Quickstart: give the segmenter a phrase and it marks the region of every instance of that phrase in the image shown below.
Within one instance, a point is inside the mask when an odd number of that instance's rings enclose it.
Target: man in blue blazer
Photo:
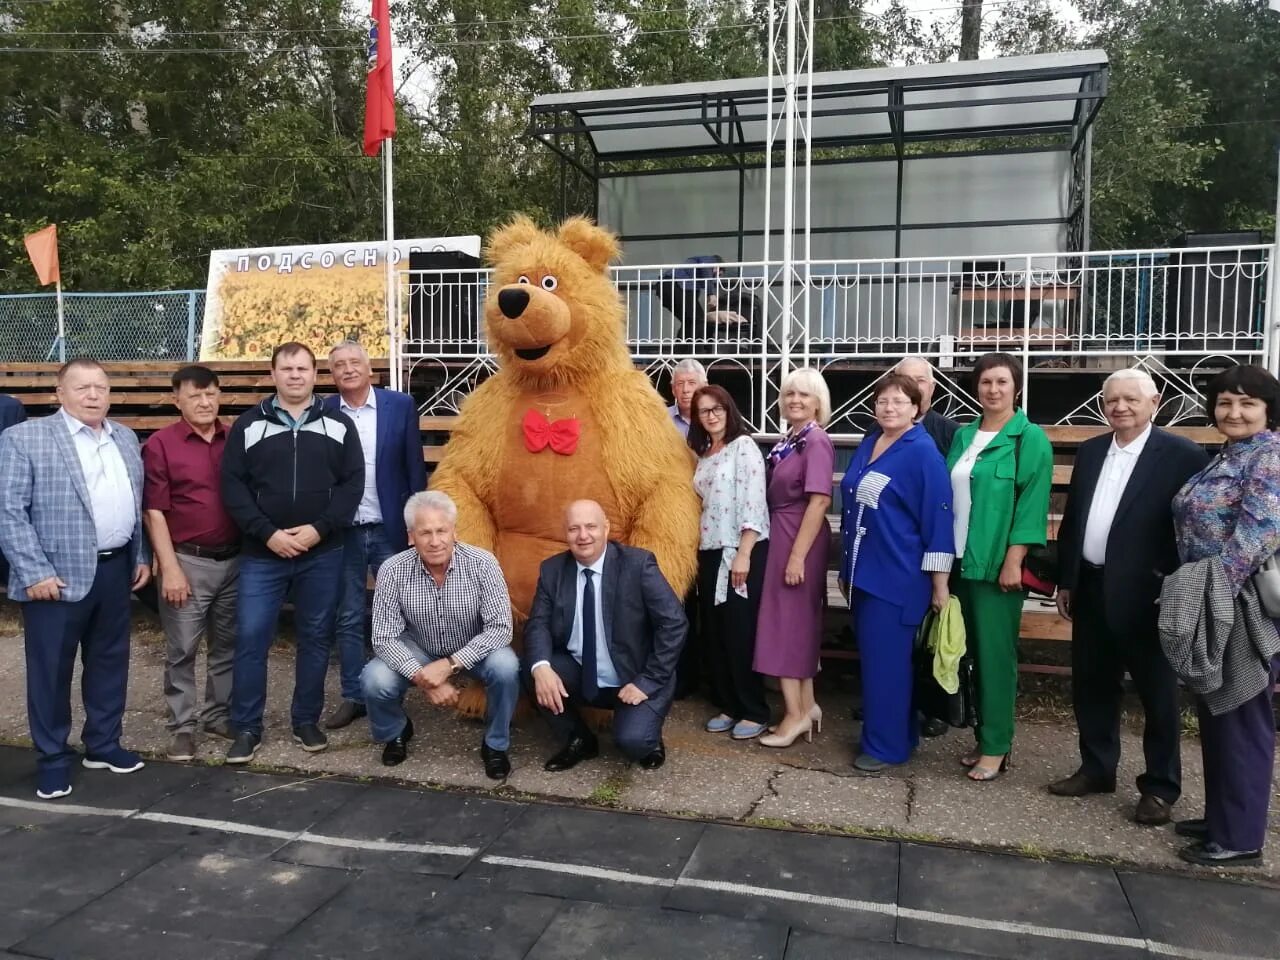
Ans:
[[[544,764],[548,771],[566,770],[598,754],[598,741],[578,714],[578,704],[613,710],[613,736],[620,750],[644,769],[657,769],[666,759],[660,731],[673,699],[676,667],[686,639],[687,623],[682,604],[661,573],[651,552],[609,540],[609,523],[600,504],[584,499],[568,505],[565,521],[569,550],[543,561],[531,611],[524,633],[524,662],[539,708],[563,747]]]
[[[365,488],[351,528],[345,530],[341,597],[337,611],[335,629],[341,677],[342,700],[324,721],[327,729],[343,728],[366,714],[361,676],[366,660],[366,604],[368,571],[375,573],[387,558],[406,549],[409,540],[402,511],[410,495],[426,488],[426,476],[416,407],[409,395],[372,387],[372,368],[368,354],[360,344],[348,340],[331,349],[329,356],[330,371],[340,394],[326,398],[326,408],[343,411],[357,426],[363,451],[365,467]]]
[[[76,359],[65,364],[56,375],[60,412],[13,426],[0,435],[0,547],[10,562],[9,596],[23,605],[29,726],[38,755],[37,797],[52,800],[71,793],[70,766],[76,754],[67,744],[71,726],[70,687],[78,649],[83,663],[84,767],[126,774],[143,767],[138,755],[120,747],[129,663],[130,596],[150,580],[151,553],[142,531],[143,468],[137,438],[130,429],[107,419],[111,387],[105,370],[96,360]]]

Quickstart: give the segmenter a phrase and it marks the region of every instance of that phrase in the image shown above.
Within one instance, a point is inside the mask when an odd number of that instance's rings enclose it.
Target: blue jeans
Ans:
[[[279,612],[292,587],[296,644],[295,683],[291,709],[292,727],[317,723],[323,708],[325,680],[341,574],[342,550],[329,549],[319,553],[306,553],[291,559],[242,555],[237,614],[237,631],[230,718],[235,730],[261,735],[266,696],[268,651],[276,638]]]
[[[359,704],[364,702],[361,680],[362,671],[365,666],[367,575],[370,568],[375,576],[382,563],[392,555],[406,548],[405,543],[394,547],[386,541],[386,528],[381,524],[348,527],[343,534],[342,580],[334,630],[339,659],[342,697]]]
[[[495,650],[468,672],[482,681],[486,689],[486,730],[483,742],[492,749],[506,751],[509,747],[511,722],[520,692],[519,658],[509,646]],[[364,696],[373,738],[377,742],[389,742],[401,734],[407,721],[402,704],[405,693],[412,684],[410,680],[393,670],[376,656],[365,667],[362,675]],[[423,667],[437,659],[427,654],[409,638],[401,637]]]

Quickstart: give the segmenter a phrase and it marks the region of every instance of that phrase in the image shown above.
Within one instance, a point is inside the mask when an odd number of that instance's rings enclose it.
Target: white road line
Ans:
[[[478,853],[480,848],[442,845],[427,843],[410,843],[381,840],[366,840],[315,834],[304,831],[295,838],[300,842],[307,842],[336,847],[393,853],[411,853],[423,855],[437,855],[469,858]]]
[[[573,864],[564,864],[525,858],[490,855],[481,858],[481,862],[488,864],[535,870],[614,881],[619,883],[670,888],[676,884],[673,879],[631,873],[623,871]]]
[[[687,877],[681,877],[676,883],[677,888],[690,887],[751,897],[757,897],[862,912],[896,916],[898,911],[897,904],[825,896],[775,888],[765,888],[746,884]]]
[[[129,818],[140,812],[136,810],[102,808],[66,803],[59,801],[27,800],[0,796],[0,806],[35,811],[43,813],[63,814],[75,816],[97,816],[121,818]]]
[[[296,839],[301,831],[289,831],[224,820],[190,817],[159,812],[143,812],[130,819],[207,829],[222,832],[290,841]]]
[[[1004,921],[897,906],[897,904],[818,895],[785,889],[690,877],[667,878],[598,867],[553,862],[530,858],[487,855],[479,859],[485,864],[591,878],[626,884],[670,889],[689,888],[894,917],[969,929],[1138,950],[1178,960],[1275,960],[1267,957],[1205,951],[1134,937],[1126,937],[1013,921]],[[479,848],[382,840],[366,840],[268,828],[231,821],[125,809],[119,809],[0,797],[0,807],[74,816],[94,816],[136,820],[207,829],[227,833],[264,837],[289,842],[299,841],[349,849],[469,858],[479,853]]]

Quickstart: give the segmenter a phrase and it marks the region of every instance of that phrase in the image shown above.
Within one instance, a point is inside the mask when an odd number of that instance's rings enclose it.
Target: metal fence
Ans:
[[[1032,366],[1112,367],[1139,363],[1158,372],[1214,367],[1230,361],[1276,364],[1267,307],[1276,279],[1271,273],[1272,245],[1095,252],[797,262],[789,275],[779,265],[754,262],[619,266],[610,271],[622,301],[632,359],[656,377],[682,357],[697,357],[712,371],[737,370],[751,380],[751,401],[744,413],[755,431],[768,431],[781,372],[791,366],[890,365],[907,354],[936,359],[943,381],[982,353],[998,350],[1019,354],[1024,360],[1024,393]],[[422,405],[424,413],[450,413],[495,366],[484,337],[482,310],[490,276],[487,270],[446,270],[403,273],[399,294],[405,334],[396,347],[404,372],[437,385]],[[837,404],[832,431],[855,433],[869,411],[864,394]],[[1185,375],[1170,386],[1181,411],[1197,388]],[[958,388],[954,399],[962,408],[972,400]]]
[[[193,360],[198,357],[205,296],[203,289],[133,293],[64,293],[65,357],[90,356],[103,360]],[[19,362],[57,361],[59,357],[56,297],[52,294],[0,295],[0,361]]]

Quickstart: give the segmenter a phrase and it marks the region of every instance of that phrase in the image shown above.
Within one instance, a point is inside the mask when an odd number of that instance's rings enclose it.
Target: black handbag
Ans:
[[[955,694],[949,693],[940,686],[933,674],[934,653],[928,642],[928,635],[938,614],[930,608],[916,633],[913,654],[915,708],[927,718],[939,719],[956,728],[976,727],[978,723],[978,705],[973,656],[966,651],[958,665],[959,686]]]

